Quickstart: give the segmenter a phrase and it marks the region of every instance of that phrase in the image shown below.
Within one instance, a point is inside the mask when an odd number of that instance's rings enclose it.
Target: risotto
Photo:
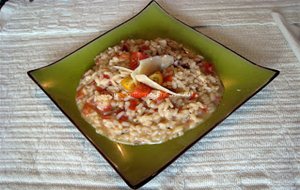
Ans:
[[[95,58],[95,65],[84,74],[77,89],[76,98],[76,102],[79,110],[83,118],[95,128],[96,132],[105,136],[114,141],[131,145],[161,143],[184,134],[184,132],[195,127],[214,111],[221,100],[223,90],[223,86],[214,69],[213,64],[206,60],[200,55],[195,53],[182,45],[172,40],[159,38],[154,40],[130,39],[122,41],[117,45],[106,50]]]

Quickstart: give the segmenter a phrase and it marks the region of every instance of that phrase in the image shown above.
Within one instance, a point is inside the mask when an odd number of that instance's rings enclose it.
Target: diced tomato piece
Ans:
[[[161,91],[159,97],[158,96],[157,101],[161,101],[169,97],[169,94],[165,92]]]
[[[94,105],[90,104],[92,103],[86,102],[83,107],[82,110],[83,114],[86,115],[87,115],[93,112],[94,108]]]
[[[125,110],[123,109],[116,109],[114,112],[116,115]]]
[[[110,105],[108,105],[102,108],[103,109],[98,109],[96,105],[90,102],[86,102],[83,107],[82,111],[84,115],[86,115],[92,113],[93,111],[97,112],[99,116],[103,119],[110,119],[111,117],[113,107]]]
[[[113,117],[110,115],[101,115],[101,118],[104,119],[111,119]]]
[[[139,48],[143,51],[151,50],[150,49],[150,47],[149,46],[144,44],[145,45],[143,45]]]
[[[189,99],[192,100],[194,100],[198,98],[200,96],[195,92],[193,92],[190,97]]]
[[[108,112],[112,110],[112,104],[111,106],[110,104],[106,106],[99,111],[102,111],[103,113]]]
[[[135,61],[131,60],[129,64],[131,65],[129,65],[130,69],[132,69],[133,70],[137,68],[139,64],[138,61]]]
[[[152,90],[152,88],[144,84],[141,83],[137,85],[134,90],[130,95],[135,98],[141,98],[147,96]]]
[[[104,74],[103,77],[107,79],[110,79],[110,76],[106,74]]]
[[[129,109],[132,110],[136,110],[136,106],[140,103],[136,100],[134,99],[132,100],[130,100],[130,102]]]
[[[128,120],[128,116],[124,115],[118,120],[121,122],[129,121]]]
[[[213,74],[214,73],[214,69],[212,63],[210,63],[206,61],[205,61],[202,66],[202,69],[205,74],[210,75],[208,74]]]
[[[171,75],[167,75],[169,76],[164,77],[163,82],[171,82],[173,80],[173,76]]]
[[[76,99],[80,99],[84,97],[85,94],[82,86],[76,93]]]
[[[98,91],[100,93],[104,92],[106,90],[98,86],[96,86],[96,91]]]
[[[104,94],[111,95],[111,93],[105,89],[101,87],[95,85],[95,87],[96,91],[100,94]]]
[[[144,54],[140,52],[131,52],[131,56],[129,65],[130,69],[134,70],[135,69],[138,67],[139,63],[139,61],[144,59],[148,58],[148,55]]]

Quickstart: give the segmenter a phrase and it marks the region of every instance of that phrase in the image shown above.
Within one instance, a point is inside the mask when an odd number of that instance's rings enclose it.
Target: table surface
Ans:
[[[31,2],[27,0],[10,0],[2,8],[0,14],[0,183],[0,189],[71,189],[128,189],[127,185],[84,137],[33,82],[27,77],[26,72],[53,62],[76,49],[97,36],[138,13],[150,1],[146,0],[74,0],[54,1],[38,0]],[[260,65],[280,70],[280,75],[265,88],[251,99],[154,179],[145,185],[143,189],[300,189],[300,64],[275,24],[270,14],[271,10],[280,10],[290,23],[300,24],[300,0],[192,0],[186,1],[176,0],[172,1],[160,0],[158,2],[171,14],[251,60]]]

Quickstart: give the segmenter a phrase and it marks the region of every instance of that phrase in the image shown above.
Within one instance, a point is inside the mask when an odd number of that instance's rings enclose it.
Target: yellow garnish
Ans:
[[[121,82],[122,87],[126,90],[130,92],[132,92],[134,90],[135,86],[135,84],[132,78],[130,77],[132,76],[127,76],[129,77],[124,78]]]
[[[163,76],[161,72],[159,71],[157,71],[155,72],[149,76],[150,79],[155,82],[161,85],[163,82]]]

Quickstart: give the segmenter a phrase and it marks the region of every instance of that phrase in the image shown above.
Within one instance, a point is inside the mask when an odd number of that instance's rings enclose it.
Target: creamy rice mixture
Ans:
[[[97,133],[101,134],[114,141],[127,144],[151,144],[160,143],[174,138],[183,135],[185,131],[195,127],[214,111],[221,100],[223,89],[221,82],[215,72],[212,64],[201,56],[188,49],[181,44],[169,39],[163,39],[160,38],[153,40],[131,39],[122,41],[117,45],[106,50],[95,58],[95,66],[86,72],[82,78],[77,89],[76,101],[83,118],[95,128]],[[149,74],[148,77],[156,83],[177,94],[185,94],[181,96],[173,95],[162,90],[158,90],[150,86],[134,80],[131,76],[130,70],[135,70],[138,67],[142,60],[165,55],[173,59],[172,63],[165,68]],[[131,69],[119,69],[115,66]]]

